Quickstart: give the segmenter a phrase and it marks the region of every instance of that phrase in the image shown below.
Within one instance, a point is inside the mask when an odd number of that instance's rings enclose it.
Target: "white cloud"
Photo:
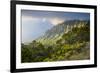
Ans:
[[[56,18],[50,18],[49,20],[53,25],[57,25],[64,22],[65,20],[66,19]]]

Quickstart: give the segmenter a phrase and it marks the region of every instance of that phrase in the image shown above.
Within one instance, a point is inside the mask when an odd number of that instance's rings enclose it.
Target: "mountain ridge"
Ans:
[[[46,31],[44,35],[38,38],[37,41],[43,43],[43,40],[45,43],[45,41],[49,40],[50,41],[55,40],[55,42],[60,39],[60,38],[64,33],[68,33],[70,31],[74,28],[77,27],[81,27],[89,24],[89,21],[87,20],[81,21],[83,20],[68,20],[70,21],[66,21],[57,25]],[[54,45],[54,42],[50,42],[53,43]],[[46,39],[47,39],[48,40],[46,40]]]

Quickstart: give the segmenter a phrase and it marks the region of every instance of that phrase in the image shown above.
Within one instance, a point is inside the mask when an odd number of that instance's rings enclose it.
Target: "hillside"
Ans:
[[[90,58],[90,28],[89,24],[90,25],[88,21],[83,21],[75,20],[73,21],[66,21],[63,23],[53,27],[49,30],[42,36],[36,40],[34,40],[29,44],[28,45],[22,44],[21,54],[22,58],[22,62],[39,62],[52,61],[56,61],[73,60],[86,60]]]
[[[57,25],[46,31],[44,35],[37,39],[37,42],[39,42],[46,45],[46,44],[49,45],[47,44],[52,45],[57,43],[55,42],[61,38],[63,34],[68,33],[70,30],[71,32],[74,27],[80,27],[85,25],[89,25],[89,22],[88,21],[74,20],[68,20],[70,21],[66,21],[62,23]]]

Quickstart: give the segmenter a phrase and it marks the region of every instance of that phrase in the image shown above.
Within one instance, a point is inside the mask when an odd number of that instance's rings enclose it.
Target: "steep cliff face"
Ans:
[[[57,25],[46,31],[44,35],[37,39],[37,41],[42,43],[44,44],[48,41],[49,41],[48,45],[50,43],[55,44],[55,42],[61,38],[63,34],[68,33],[70,31],[72,31],[72,29],[77,27],[78,28],[86,26],[85,25],[89,26],[89,21],[73,20],[69,20],[71,21],[66,21],[62,23]],[[43,43],[43,42],[44,42],[45,43]]]

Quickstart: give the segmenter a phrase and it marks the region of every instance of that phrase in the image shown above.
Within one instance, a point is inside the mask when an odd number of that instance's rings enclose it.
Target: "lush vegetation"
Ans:
[[[90,28],[89,23],[87,23],[83,26],[79,27],[78,26],[74,27],[66,33],[64,32],[66,31],[62,31],[61,34],[56,34],[51,38],[52,37],[48,38],[47,39],[47,35],[45,38],[37,39],[39,40],[34,40],[30,43],[26,45],[24,44],[22,44],[21,49],[21,55],[22,59],[21,57],[22,60],[20,61],[25,62],[40,62],[53,61],[57,61],[72,60],[82,60],[89,59],[90,57]]]

